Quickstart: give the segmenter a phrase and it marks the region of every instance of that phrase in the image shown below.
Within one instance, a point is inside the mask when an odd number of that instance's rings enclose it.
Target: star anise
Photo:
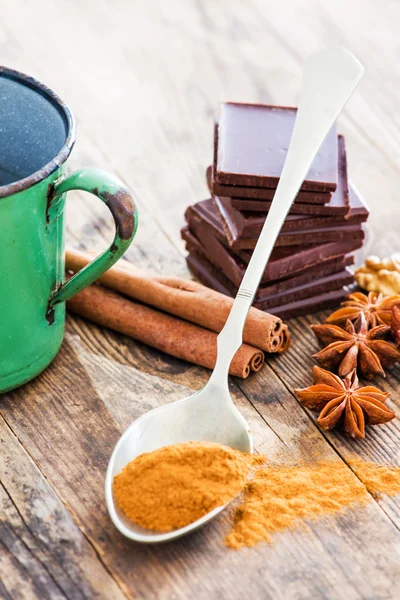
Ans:
[[[372,425],[387,423],[396,416],[394,412],[387,408],[384,404],[390,394],[382,391],[373,386],[359,387],[357,375],[355,369],[348,374],[344,380],[316,365],[313,369],[313,377],[314,385],[307,388],[293,390],[304,406],[316,411],[321,411],[317,421],[320,427],[325,430],[333,429],[337,424],[342,423],[347,434],[354,439],[365,437],[365,423]]]
[[[397,305],[392,308],[391,331],[392,337],[398,348],[400,348],[400,309]]]
[[[369,379],[378,374],[385,376],[383,367],[392,364],[400,359],[400,351],[392,344],[384,339],[390,332],[390,326],[380,325],[369,330],[363,311],[356,326],[348,319],[345,329],[330,324],[320,325],[312,325],[311,327],[318,340],[327,347],[313,356],[320,365],[331,370],[336,370],[341,377],[345,377],[355,369],[358,369],[360,374]]]
[[[353,322],[360,318],[360,314],[363,313],[369,327],[373,328],[379,325],[390,325],[393,306],[400,306],[400,295],[384,296],[380,293],[371,292],[367,295],[360,292],[356,292],[347,296],[346,301],[341,304],[341,308],[336,311],[326,319],[326,322],[338,325],[344,325],[349,320]]]

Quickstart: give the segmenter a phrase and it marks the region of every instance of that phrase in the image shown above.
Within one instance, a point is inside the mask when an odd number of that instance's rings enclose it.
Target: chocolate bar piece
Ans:
[[[298,231],[282,233],[278,238],[276,242],[275,247],[297,245],[319,244],[337,241],[339,242],[353,240],[358,240],[363,241],[365,237],[365,233],[361,225],[355,226],[346,226],[335,228],[325,228],[310,230]],[[243,240],[231,240],[231,247],[239,249],[254,249],[258,240],[258,236],[254,238],[246,238]]]
[[[275,296],[316,281],[345,271],[346,267],[351,266],[354,261],[354,257],[350,255],[346,256],[343,255],[339,257],[323,261],[319,264],[303,270],[299,273],[284,279],[278,281],[268,282],[259,286],[255,296],[255,302],[268,301],[271,296]],[[195,255],[206,260],[208,263],[213,264],[212,259],[207,253],[205,249],[189,230],[181,233],[186,242],[186,249],[190,254]],[[233,283],[224,269],[216,269],[223,272],[226,280],[226,285],[232,295],[236,295],[240,283],[236,278],[237,284]],[[351,276],[351,281],[347,281],[342,284],[353,282],[355,277]]]
[[[289,232],[282,231],[276,240],[275,247],[295,245],[320,244],[335,241],[340,242],[354,240],[363,240],[365,235],[361,225],[346,225],[335,228],[328,227],[309,230],[301,230]],[[228,229],[223,227],[223,224],[219,218],[218,212],[211,199],[208,199],[197,203],[187,208],[185,215],[186,220],[192,229],[192,223],[200,221],[206,222],[213,230],[215,236],[224,244],[235,250],[246,249],[254,249],[259,237],[246,238],[242,239],[233,237]]]
[[[264,289],[262,297],[254,300],[254,305],[263,310],[267,310],[274,307],[290,303],[296,300],[301,300],[323,293],[339,289],[346,285],[354,284],[354,275],[349,269],[345,268],[342,271],[318,278],[288,290],[284,290],[278,293],[272,293],[272,291]],[[200,264],[217,278],[224,286],[229,295],[233,297],[237,294],[238,288],[232,285],[222,272],[214,268],[211,264],[198,254],[194,253],[188,255],[188,265],[193,267],[199,271]]]
[[[253,187],[233,186],[223,185],[216,182],[213,176],[213,168],[210,164],[206,171],[206,177],[208,188],[213,195],[242,199],[251,201],[257,206],[258,204],[265,205],[269,204],[268,208],[263,209],[268,211],[271,202],[275,194],[276,188],[265,188]],[[299,191],[294,201],[295,205],[302,203],[313,206],[317,211],[317,206],[326,204],[331,201],[332,193],[328,192]],[[293,210],[294,214],[303,214],[301,213],[295,213],[296,205]],[[302,210],[303,205],[297,209]]]
[[[333,194],[331,202],[334,206],[344,207],[348,212],[344,215],[297,215],[289,214],[282,228],[282,232],[304,231],[314,229],[323,229],[333,227],[341,227],[349,225],[358,225],[367,220],[368,216],[368,210],[353,189],[349,203],[349,192],[347,176],[347,162],[343,135],[338,137],[338,162],[339,166],[338,185],[336,190]],[[266,220],[266,213],[256,214],[239,211],[233,207],[231,198],[214,196],[213,201],[218,210],[225,231],[229,241],[237,241],[242,239],[258,237]]]
[[[337,305],[351,290],[347,287],[343,287],[338,289],[327,291],[311,296],[268,308],[268,312],[275,314],[283,319],[288,319],[331,307]],[[186,259],[189,267],[192,272],[200,282],[209,287],[227,295],[231,295],[228,289],[221,281],[222,277],[216,275],[212,270],[208,270],[200,260],[194,255],[188,255]],[[256,302],[253,306],[257,306]]]
[[[232,199],[214,196],[213,201],[219,212],[225,230],[229,232],[229,238],[235,240],[255,237],[259,236],[265,222],[267,214],[263,213],[255,213],[239,211],[232,206]],[[342,227],[348,225],[358,225],[366,221],[368,217],[368,212],[358,211],[348,216],[328,216],[302,215],[288,215],[281,230],[283,232],[287,232],[336,227]]]
[[[368,217],[368,210],[353,190],[351,196],[351,203],[346,198],[348,197],[347,180],[342,178],[344,174],[340,174],[337,190],[333,193],[333,198],[340,196],[342,205],[347,207],[347,215],[297,215],[289,214],[282,228],[282,232],[311,229],[333,227],[341,227],[347,225],[356,225],[366,221]],[[227,231],[230,239],[238,239],[256,237],[260,234],[266,218],[267,213],[256,213],[239,211],[234,208],[231,198],[214,196],[213,201],[219,212],[225,231]]]
[[[282,305],[297,300],[305,299],[311,296],[330,291],[335,290],[354,283],[354,274],[348,267],[339,271],[323,276],[316,278],[315,276],[312,280],[288,290],[284,290],[276,294],[267,294],[268,290],[262,290],[266,295],[259,298],[255,299],[255,305],[263,310],[267,310],[273,307]]]
[[[318,274],[325,264],[325,261],[342,260],[345,255],[361,247],[361,241],[338,244],[334,243],[304,247],[274,248],[265,271],[261,280],[261,285],[286,279],[295,275],[310,276]],[[248,263],[251,257],[251,251],[241,251],[239,256],[221,244],[204,224],[199,224],[193,232],[187,226],[181,230],[182,237],[188,245],[188,250],[197,252],[204,256],[207,260],[221,270],[232,283],[238,287],[241,282]],[[308,279],[304,279],[298,284],[305,283]],[[343,268],[352,263],[347,263]]]
[[[338,188],[332,195],[331,201],[325,205],[318,205],[295,203],[292,206],[289,214],[296,214],[326,216],[330,215],[334,216],[343,215],[350,219],[357,215],[362,215],[362,220],[367,220],[369,213],[367,206],[353,186],[349,186],[348,196],[340,194],[340,183],[343,179],[347,182],[347,165],[346,156],[344,150],[344,140],[342,136],[338,136],[339,154],[339,167]],[[260,213],[266,214],[271,206],[272,202],[255,201],[244,198],[233,198],[232,196],[231,201],[233,209],[249,212],[254,216]],[[341,174],[342,168],[344,175]]]
[[[222,103],[215,137],[214,170],[215,181],[220,184],[272,188],[276,188],[283,168],[296,116],[296,108],[252,104]],[[324,140],[300,189],[326,192],[335,190],[337,183],[337,138],[334,126]]]
[[[368,218],[369,214],[369,210],[367,206],[353,186],[350,184],[349,193],[349,206],[346,208],[347,214],[336,210],[344,208],[340,206],[335,207],[330,204],[317,207],[317,206],[302,204],[297,204],[293,211],[294,203],[288,215],[295,214],[314,215],[319,216],[331,214],[332,216],[336,216],[342,214],[351,219],[358,215],[360,218],[360,222],[365,222]],[[230,198],[233,209],[245,212],[248,217],[265,217],[272,204],[271,202],[267,203],[257,201],[253,202],[246,199]],[[260,210],[263,205],[264,210]],[[332,208],[332,212],[327,212],[331,210]]]
[[[219,212],[225,230],[229,232],[229,238],[235,240],[255,237],[259,236],[265,222],[267,215],[262,213],[253,213],[238,211],[232,205],[231,198],[226,198],[214,197],[213,201]],[[359,225],[367,220],[368,213],[364,214],[360,211],[348,216],[328,216],[324,217],[308,215],[289,215],[286,219],[281,231],[285,232],[300,231],[325,228],[338,227],[342,227],[348,225]]]
[[[334,217],[348,215],[350,208],[346,150],[345,145],[344,136],[338,135],[338,185],[336,190],[332,195],[331,200],[326,205],[306,204],[302,204],[298,202],[294,202],[289,212],[290,215],[313,215],[321,217],[331,216]],[[237,210],[267,213],[271,206],[271,202],[259,201],[250,200],[246,198],[237,198],[231,197],[232,207]],[[365,207],[366,219],[368,215],[368,211]],[[359,199],[357,202],[364,206]]]

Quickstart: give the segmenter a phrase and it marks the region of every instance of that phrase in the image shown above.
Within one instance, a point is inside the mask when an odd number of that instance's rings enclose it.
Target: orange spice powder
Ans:
[[[245,485],[252,465],[260,459],[255,455],[249,455],[220,444],[203,442],[192,442],[162,447],[152,452],[141,455],[131,462],[113,479],[113,495],[120,509],[126,517],[145,528],[161,532],[165,532],[180,528],[195,521],[214,509],[225,504],[238,495]]]
[[[313,465],[303,464],[292,466],[273,466],[265,465],[257,469],[252,480],[246,485],[242,502],[234,511],[232,531],[225,537],[225,545],[237,549],[247,546],[252,546],[262,541],[271,543],[273,535],[285,529],[298,527],[307,520],[315,520],[324,516],[335,514],[356,503],[363,505],[372,499],[368,491],[374,495],[381,494],[391,495],[400,494],[400,467],[380,466],[357,458],[350,462],[356,474],[342,461],[321,461]]]
[[[400,468],[386,465],[377,465],[372,462],[366,462],[358,458],[352,458],[349,462],[349,464],[359,478],[373,496],[378,497],[384,495],[392,496],[395,495],[400,494]]]
[[[335,514],[356,504],[362,505],[371,500],[371,495],[385,494],[390,495],[400,494],[400,467],[381,466],[355,458],[350,461],[351,469],[341,460],[326,460],[311,464],[284,465],[268,464],[266,457],[246,454],[222,445],[202,442],[191,442],[162,448],[140,456],[130,463],[114,478],[113,489],[114,498],[122,511],[128,518],[146,528],[157,531],[169,531],[189,524],[215,508],[228,502],[243,491],[242,496],[233,513],[232,526],[225,538],[225,546],[236,549],[254,545],[262,541],[271,543],[274,535],[289,528],[299,527],[307,521]]]
[[[242,503],[235,509],[233,529],[225,538],[225,544],[232,548],[240,548],[244,546],[252,546],[261,541],[271,542],[273,534],[288,528],[298,526],[302,520],[313,519],[339,512],[345,507],[355,502],[366,503],[369,497],[364,485],[358,480],[345,464],[339,461],[324,461],[311,465],[304,464],[293,466],[263,466],[255,472],[254,479],[247,484]]]

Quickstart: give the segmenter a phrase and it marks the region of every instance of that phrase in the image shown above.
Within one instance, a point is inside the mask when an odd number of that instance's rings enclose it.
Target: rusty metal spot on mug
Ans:
[[[53,307],[49,307],[47,310],[46,315],[46,319],[48,323],[50,326],[54,324],[55,318],[55,311]]]
[[[50,220],[50,212],[51,204],[53,199],[55,184],[51,182],[48,187],[46,195],[47,200],[46,207],[46,223],[49,224]]]
[[[134,230],[135,223],[134,218],[134,208],[131,196],[124,188],[120,188],[117,192],[113,194],[105,191],[101,193],[111,212],[117,225],[117,228],[120,238],[125,240],[130,238]]]

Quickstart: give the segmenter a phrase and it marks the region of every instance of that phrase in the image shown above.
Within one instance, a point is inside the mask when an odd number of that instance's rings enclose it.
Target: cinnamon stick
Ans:
[[[67,309],[96,323],[129,336],[161,351],[192,363],[212,369],[215,365],[217,345],[216,340],[216,333],[127,298],[98,284],[92,284],[77,294],[67,302]],[[245,379],[251,371],[258,371],[262,367],[264,360],[263,351],[243,343],[232,360],[229,373]]]
[[[164,277],[152,276],[138,269],[125,260],[121,260],[100,277],[99,282],[105,286],[118,291],[129,297],[201,326],[212,331],[219,333],[224,325],[233,303],[233,299],[193,281],[177,277]],[[246,321],[243,334],[243,339],[245,343],[269,353],[283,352],[290,346],[290,335],[287,327],[280,318],[253,307],[249,311]],[[66,249],[66,268],[75,272],[86,266],[94,258],[91,254],[72,249]]]

